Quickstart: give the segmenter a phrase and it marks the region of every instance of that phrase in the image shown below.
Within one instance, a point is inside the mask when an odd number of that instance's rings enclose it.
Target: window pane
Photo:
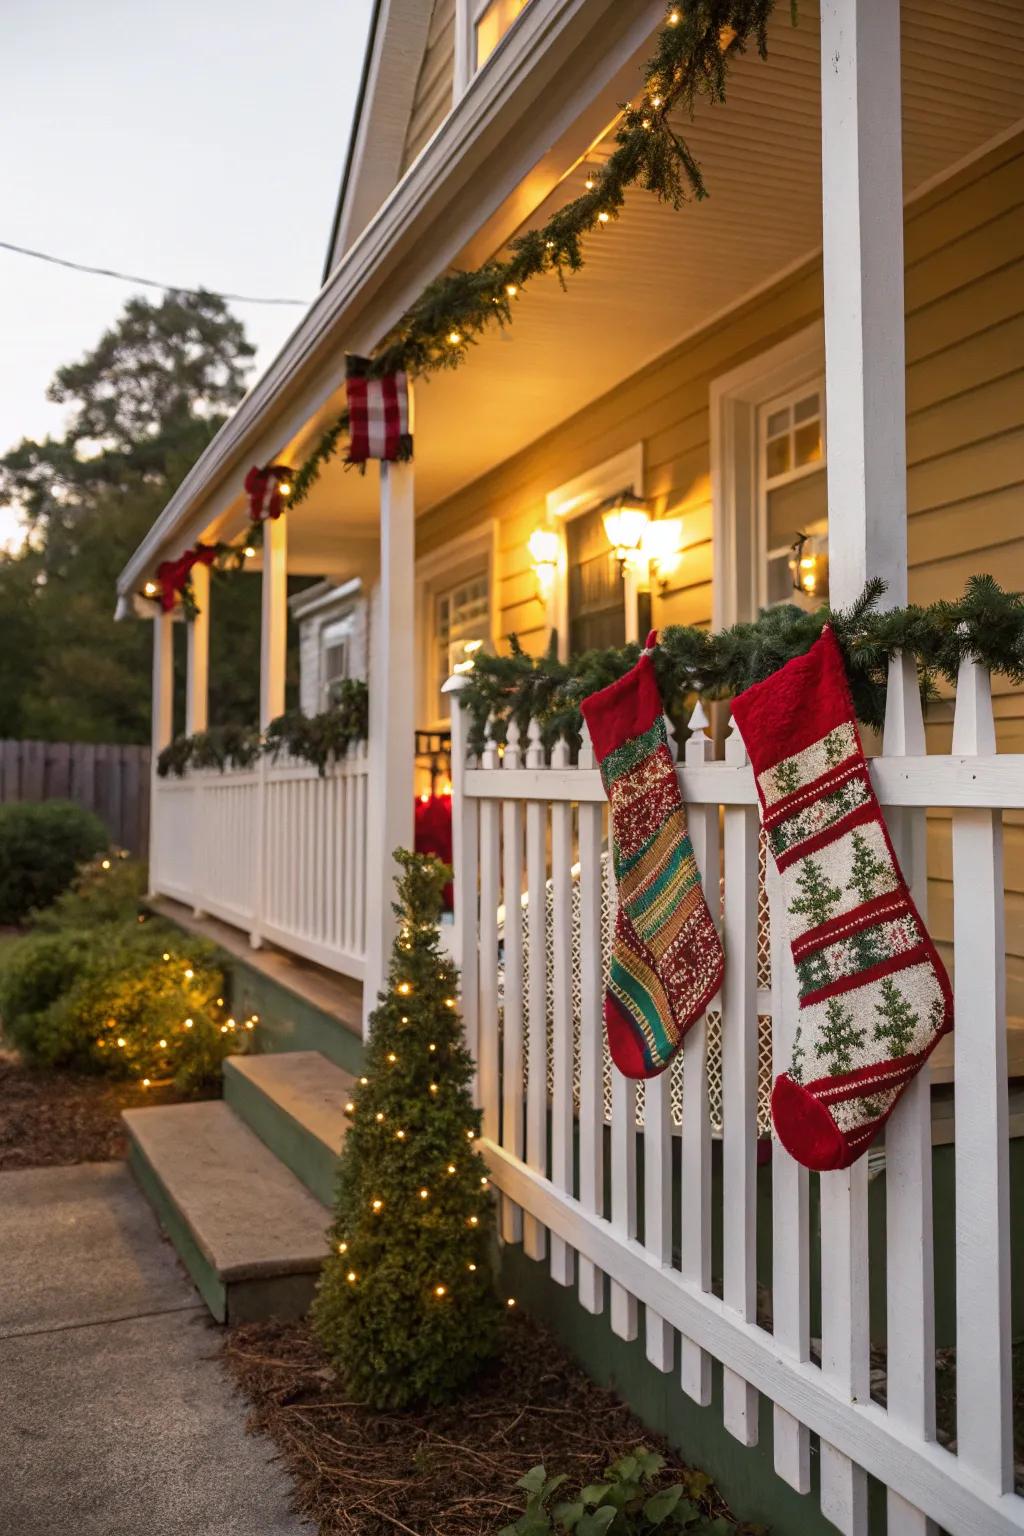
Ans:
[[[767,550],[777,550],[792,545],[798,534],[823,532],[827,529],[826,506],[826,476],[823,469],[769,491],[767,497]]]
[[[491,0],[477,22],[475,30],[476,50],[476,69],[480,69],[505,35],[529,0]]]
[[[768,442],[766,446],[766,473],[769,480],[788,472],[791,468],[790,445],[790,439],[788,435]]]
[[[814,393],[797,402],[793,409],[795,422],[800,423],[820,415],[819,393]]]
[[[821,460],[822,454],[821,420],[814,420],[796,429],[794,433],[794,456],[796,466],[803,466]]]
[[[788,407],[771,414],[768,418],[767,425],[767,437],[773,437],[788,430],[789,422],[789,411]]]

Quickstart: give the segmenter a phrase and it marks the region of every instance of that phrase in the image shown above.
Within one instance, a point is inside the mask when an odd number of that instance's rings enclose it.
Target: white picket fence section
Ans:
[[[189,770],[183,778],[154,779],[150,879],[152,889],[246,930],[255,944],[265,940],[361,981],[365,963],[368,763],[366,744],[356,744],[321,776],[313,766],[281,756],[276,761],[264,758],[248,770]]]
[[[1009,1164],[1001,812],[1024,808],[1024,756],[996,755],[988,674],[972,663],[960,671],[952,754],[927,756],[913,662],[896,659],[891,670],[884,754],[872,761],[872,777],[915,896],[926,917],[925,816],[928,807],[951,807],[954,847],[956,1245],[956,1450],[936,1441],[930,1085],[922,1071],[886,1132],[887,1332],[884,1403],[871,1397],[868,1303],[868,1159],[819,1179],[820,1249],[811,1253],[809,1175],[774,1143],[771,1164],[772,1273],[759,1290],[756,1271],[758,1039],[768,1013],[775,1071],[783,1069],[796,1018],[796,978],[782,922],[771,922],[770,992],[759,986],[759,835],[754,780],[737,732],[717,762],[699,715],[678,772],[706,890],[720,889],[727,976],[715,1007],[721,1017],[721,1183],[713,1184],[707,1019],[698,1021],[684,1041],[679,1124],[668,1074],[639,1086],[614,1073],[608,1126],[603,1081],[602,848],[607,846],[605,797],[587,738],[574,767],[563,745],[546,757],[535,725],[522,742],[513,726],[503,750],[491,739],[479,763],[467,757],[463,711],[453,708],[457,952],[462,965],[465,1025],[476,1056],[485,1152],[501,1199],[501,1234],[539,1261],[593,1313],[609,1308],[611,1328],[623,1339],[637,1337],[643,1302],[646,1354],[660,1371],[680,1370],[683,1390],[703,1406],[711,1403],[712,1361],[722,1365],[724,1425],[742,1446],[757,1443],[759,1398],[773,1404],[775,1472],[801,1494],[811,1489],[811,1433],[819,1436],[821,1510],[846,1536],[868,1536],[867,1475],[887,1487],[889,1536],[991,1536],[1024,1531],[1024,1500],[1014,1492],[1011,1381]],[[712,1276],[712,1200],[722,1200],[721,1276]],[[811,1269],[821,1276],[821,1339],[810,1338]],[[673,1144],[678,1139],[681,1181],[673,1184]],[[768,897],[774,914],[778,883],[768,874]]]

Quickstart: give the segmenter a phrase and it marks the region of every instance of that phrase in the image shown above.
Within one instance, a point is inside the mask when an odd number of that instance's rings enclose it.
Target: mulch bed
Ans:
[[[460,1401],[450,1406],[410,1412],[376,1412],[350,1399],[307,1324],[262,1323],[234,1328],[222,1347],[223,1358],[251,1406],[250,1431],[270,1434],[296,1483],[295,1508],[328,1536],[492,1536],[522,1513],[524,1497],[514,1484],[530,1467],[544,1462],[549,1473],[568,1473],[571,1487],[597,1479],[609,1463],[641,1443],[666,1455],[665,1483],[684,1482],[710,1516],[732,1517],[708,1478],[689,1469],[610,1392],[594,1384],[566,1355],[555,1338],[530,1318],[509,1318],[501,1356]],[[740,1525],[735,1533],[761,1528]]]
[[[125,1157],[127,1145],[119,1114],[124,1108],[178,1101],[180,1097],[170,1086],[144,1090],[138,1084],[116,1083],[100,1077],[48,1070],[35,1070],[22,1064],[16,1056],[0,1052],[0,1171],[113,1160]]]

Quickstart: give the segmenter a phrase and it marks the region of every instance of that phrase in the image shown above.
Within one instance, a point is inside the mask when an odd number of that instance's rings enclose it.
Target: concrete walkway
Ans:
[[[216,1357],[220,1337],[123,1163],[1,1173],[0,1184],[0,1532],[21,1536],[163,1536],[311,1536],[312,1529],[288,1513],[288,1478],[271,1461],[273,1445],[245,1434],[246,1411]]]

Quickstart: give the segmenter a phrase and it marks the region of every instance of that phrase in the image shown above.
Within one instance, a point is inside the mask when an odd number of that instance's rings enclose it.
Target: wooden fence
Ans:
[[[874,1156],[884,1160],[886,1251],[871,1279],[884,1291],[888,1343],[879,1359],[869,1331],[868,1157],[845,1171],[811,1176],[774,1143],[769,1212],[757,1205],[758,1060],[767,1027],[776,1073],[785,1066],[798,1010],[795,976],[778,915],[779,882],[770,874],[768,973],[759,956],[759,845],[755,787],[742,742],[734,731],[719,761],[703,729],[695,729],[678,772],[706,890],[722,892],[720,919],[728,964],[720,1000],[720,1113],[711,1124],[711,1015],[692,1026],[682,1049],[680,1113],[673,1113],[671,1073],[638,1085],[614,1071],[608,1105],[601,1016],[610,918],[602,914],[605,797],[587,736],[575,766],[563,745],[546,755],[535,722],[521,741],[513,724],[502,756],[491,742],[478,763],[467,756],[463,711],[453,708],[455,927],[467,1033],[477,1059],[484,1151],[501,1198],[502,1231],[594,1313],[609,1307],[611,1328],[626,1340],[644,1331],[647,1357],[660,1371],[678,1370],[684,1391],[702,1405],[711,1403],[712,1361],[724,1368],[720,1412],[740,1446],[757,1443],[761,1396],[773,1404],[775,1473],[803,1495],[811,1493],[811,1434],[818,1436],[821,1510],[844,1536],[868,1536],[867,1475],[886,1485],[889,1536],[1003,1536],[1024,1531],[1024,1500],[1014,1491],[1008,1106],[1001,813],[1024,807],[1024,756],[997,755],[988,675],[971,662],[960,670],[952,754],[927,755],[913,664],[895,659],[890,675],[884,755],[872,760],[871,775],[922,916],[927,902],[924,820],[928,806],[951,807],[954,839],[955,1063],[955,1236],[940,1261],[956,1270],[956,1443],[940,1439],[936,1420],[931,1101],[927,1071],[909,1087]],[[771,1231],[771,1269],[758,1286],[758,1225],[767,1218]],[[723,1233],[720,1280],[711,1272],[714,1222]],[[712,1136],[721,1137],[721,1181],[712,1178]],[[820,1294],[820,1337],[811,1337],[811,1295]]]
[[[70,800],[96,813],[106,824],[115,843],[140,857],[148,854],[150,795],[150,749],[149,745],[52,742],[0,739],[0,803],[20,801]]]

